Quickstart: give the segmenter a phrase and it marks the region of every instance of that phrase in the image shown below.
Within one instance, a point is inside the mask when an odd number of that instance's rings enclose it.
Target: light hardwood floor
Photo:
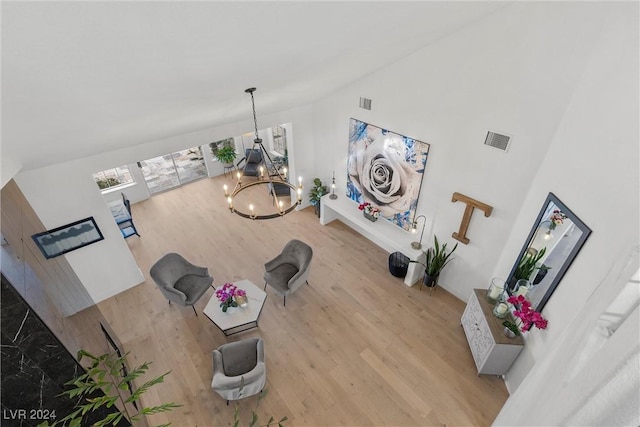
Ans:
[[[155,196],[131,207],[140,235],[126,240],[147,281],[98,305],[101,314],[108,321],[134,362],[153,361],[151,372],[155,374],[171,371],[165,383],[152,388],[144,397],[147,406],[171,400],[185,405],[171,412],[150,417],[150,423],[172,422],[174,426],[229,426],[235,405],[229,405],[210,388],[212,372],[211,350],[226,342],[260,335],[265,341],[268,392],[257,411],[262,421],[287,415],[289,426],[365,426],[490,425],[508,396],[503,380],[495,376],[478,376],[459,320],[465,304],[439,287],[433,293],[408,286],[388,272],[388,253],[338,221],[322,227],[311,208],[270,221],[251,221],[231,214],[226,207],[221,189],[224,176],[200,181]],[[287,298],[287,307],[283,307],[282,299],[270,289],[257,329],[226,338],[201,311],[214,293],[213,288],[196,304],[197,318],[192,309],[168,304],[148,275],[150,266],[166,252],[178,252],[194,263],[208,267],[216,285],[247,278],[262,288],[263,263],[276,255],[285,243],[293,237],[304,241],[314,248],[309,284]],[[257,400],[256,396],[239,401],[244,426]]]

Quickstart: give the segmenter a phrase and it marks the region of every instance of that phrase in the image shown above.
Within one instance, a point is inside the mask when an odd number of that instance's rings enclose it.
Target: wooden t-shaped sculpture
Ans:
[[[454,192],[452,198],[452,202],[462,201],[467,205],[461,222],[459,231],[452,233],[452,237],[466,245],[471,241],[466,237],[466,233],[469,226],[472,214],[475,208],[477,208],[483,211],[485,217],[489,217],[493,210],[492,206],[486,204],[456,192]]]

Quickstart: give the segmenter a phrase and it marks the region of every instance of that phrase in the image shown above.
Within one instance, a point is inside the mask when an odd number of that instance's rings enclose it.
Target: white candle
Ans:
[[[228,196],[228,187],[226,184],[224,185],[223,186],[225,196]]]
[[[502,315],[506,314],[508,310],[508,306],[504,303],[500,303],[496,308],[496,312],[501,315]]]
[[[494,300],[498,298],[502,292],[502,289],[495,287],[492,286],[490,289],[489,298],[494,299]]]

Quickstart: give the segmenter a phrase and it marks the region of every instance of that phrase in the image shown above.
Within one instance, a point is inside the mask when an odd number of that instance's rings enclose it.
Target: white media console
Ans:
[[[413,261],[425,262],[425,256],[423,250],[416,250],[411,247],[411,242],[417,240],[417,236],[384,219],[373,222],[366,219],[358,208],[358,204],[344,195],[332,200],[328,194],[321,198],[320,224],[325,225],[337,219],[347,225],[390,253],[400,252]],[[410,263],[404,281],[407,286],[412,286],[424,276],[424,267],[418,263]]]

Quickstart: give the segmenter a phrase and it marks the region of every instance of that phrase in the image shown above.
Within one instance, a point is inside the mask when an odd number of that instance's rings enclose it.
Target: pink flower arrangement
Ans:
[[[380,214],[380,210],[377,208],[373,206],[368,202],[364,202],[359,205],[358,209],[369,215],[373,216],[374,218],[378,218]]]
[[[550,217],[551,224],[549,228],[552,230],[558,225],[564,224],[563,223],[564,219],[568,218],[567,217],[564,213],[557,209],[555,210],[554,210]]]
[[[240,289],[235,285],[231,283],[226,283],[221,287],[216,290],[215,294],[219,301],[221,301],[220,306],[225,313],[229,307],[237,307],[238,305],[234,298],[239,296],[242,297],[246,296],[246,291]]]
[[[529,331],[533,325],[539,329],[546,329],[548,322],[547,320],[543,318],[541,314],[531,308],[531,303],[522,295],[515,296],[511,295],[506,301],[520,309],[513,311],[513,315],[522,321],[521,331],[524,332]]]

